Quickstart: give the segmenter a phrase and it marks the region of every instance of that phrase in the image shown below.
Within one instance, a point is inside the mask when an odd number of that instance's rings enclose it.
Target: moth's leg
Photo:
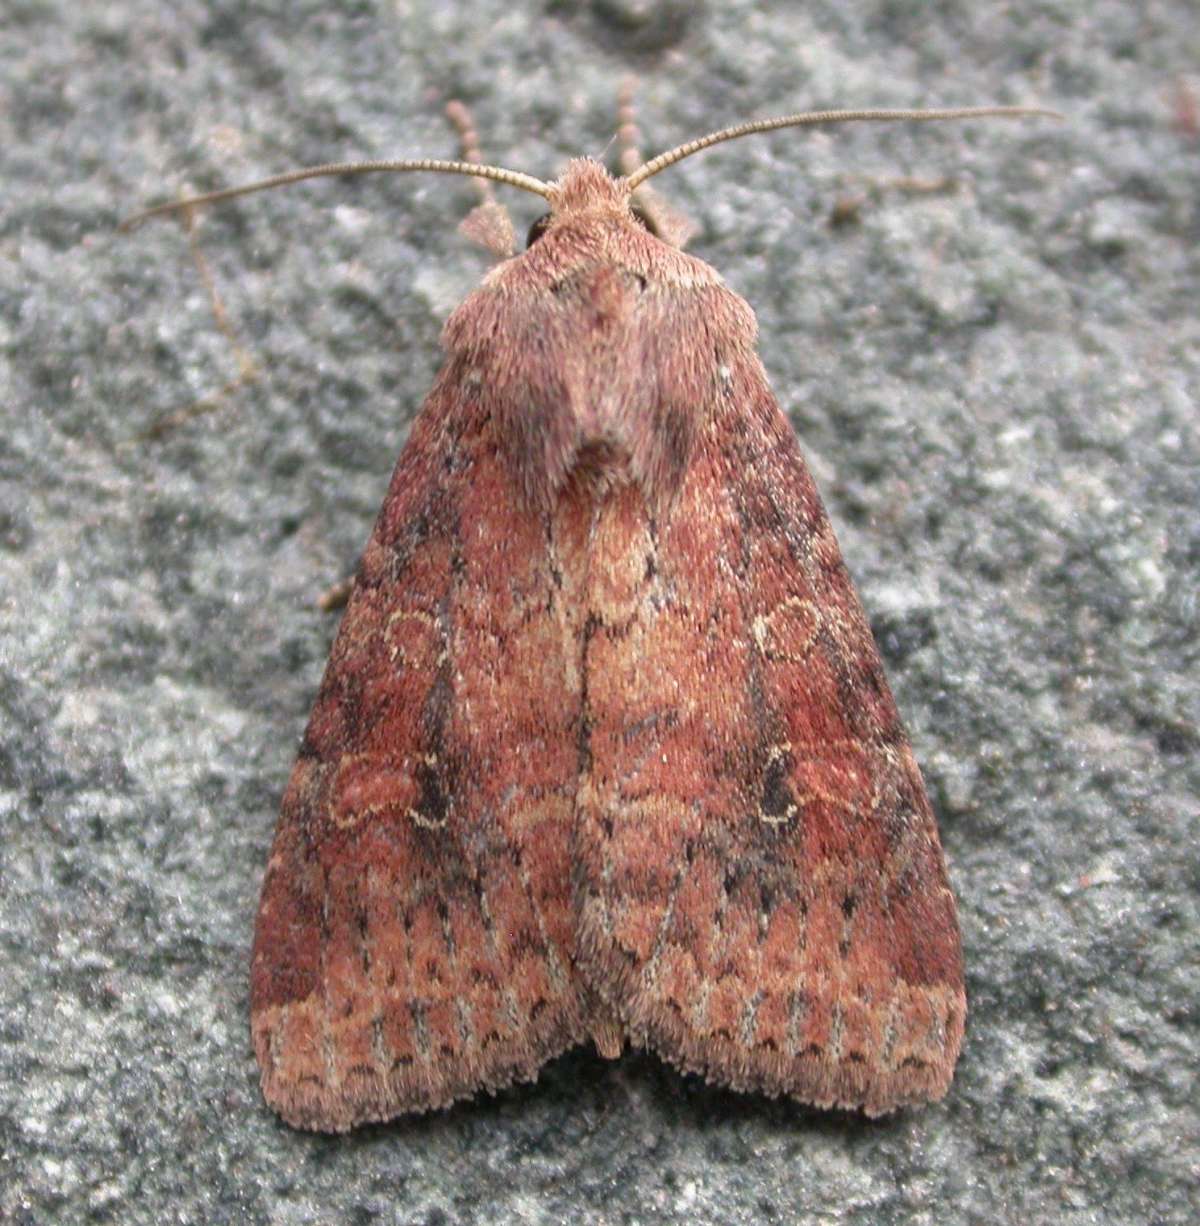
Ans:
[[[627,77],[622,81],[618,94],[618,130],[617,134],[618,150],[618,164],[621,175],[627,176],[631,174],[643,164],[644,160],[638,147],[641,139],[641,135],[636,123],[636,108],[634,99],[636,88],[636,78]]]
[[[459,225],[459,231],[472,241],[503,257],[514,254],[515,238],[508,212],[495,200],[492,182],[484,179],[471,179],[480,202]],[[483,163],[477,133],[467,106],[453,99],[445,108],[445,114],[458,133],[461,160],[475,164]],[[322,612],[334,612],[346,606],[354,584],[354,577],[350,576],[335,583],[319,594],[315,602]]]
[[[677,247],[682,247],[698,228],[686,215],[674,208],[653,188],[642,186],[633,194],[633,204],[651,230],[666,242]],[[622,83],[618,95],[618,166],[621,175],[628,176],[641,166],[644,160],[639,148],[641,136],[636,120],[636,109],[634,99],[636,80],[628,76]]]
[[[318,595],[315,603],[318,609],[323,612],[333,612],[346,606],[353,588],[354,578],[350,576],[331,585]]]
[[[470,240],[504,258],[513,255],[516,249],[515,233],[508,212],[495,198],[492,181],[480,178],[471,180],[481,201],[460,224],[459,231]],[[477,132],[469,111],[463,103],[453,99],[446,105],[445,114],[459,135],[461,161],[480,165],[482,161]]]
[[[515,244],[511,221],[505,209],[495,200],[492,182],[484,179],[471,179],[480,202],[459,225],[459,230],[471,240],[502,256],[513,255]],[[467,107],[456,99],[447,104],[444,112],[458,134],[461,160],[475,164],[482,163],[477,131]],[[355,580],[351,575],[330,586],[317,597],[316,606],[324,612],[336,611],[346,606]]]
[[[216,279],[198,241],[195,228],[195,210],[187,206],[179,210],[179,219],[186,236],[193,261],[208,294],[214,322],[229,343],[238,372],[218,389],[185,406],[161,416],[138,434],[141,441],[156,440],[165,436],[192,419],[220,409],[235,392],[258,377],[258,369],[250,354],[240,342],[227,313],[218,289]]]
[[[469,111],[465,104],[457,100],[452,100],[446,105],[445,112],[446,116],[457,132],[460,144],[460,156],[462,161],[474,164],[482,164],[482,158],[477,131]],[[492,181],[484,179],[472,179],[482,204],[488,204],[494,201],[494,194]]]

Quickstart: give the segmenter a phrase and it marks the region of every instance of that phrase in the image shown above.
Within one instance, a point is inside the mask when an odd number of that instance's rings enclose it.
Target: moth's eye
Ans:
[[[543,236],[549,225],[551,218],[551,213],[545,213],[533,222],[527,234],[526,247],[530,247]]]
[[[653,219],[641,206],[633,205],[631,210],[636,220],[653,236],[658,237],[659,235],[658,227]]]

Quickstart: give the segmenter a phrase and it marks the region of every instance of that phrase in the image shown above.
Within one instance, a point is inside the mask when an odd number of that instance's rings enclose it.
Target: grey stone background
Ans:
[[[1198,422],[1200,375],[1200,23],[1192,0],[1143,4],[685,3],[164,3],[6,0],[0,49],[0,1219],[10,1222],[1171,1223],[1194,1220],[1200,1152],[1197,1118]],[[467,181],[421,176],[311,185],[209,211],[195,237],[257,378],[225,391],[238,369],[182,230],[166,223],[117,237],[114,223],[145,202],[332,158],[453,153],[441,107],[453,96],[472,105],[490,159],[544,176],[610,142],[617,82],[634,71],[649,152],[736,120],[808,107],[1029,102],[1058,107],[1069,120],[775,134],[728,145],[671,170],[657,184],[702,225],[693,244],[758,311],[765,365],[801,436],[871,616],[933,796],[961,905],[972,1013],[957,1079],[944,1103],[879,1123],[716,1091],[637,1054],[610,1064],[583,1050],[550,1065],[535,1086],[336,1139],[291,1132],[261,1102],[247,1032],[247,958],[256,898],[280,794],[337,624],[312,600],[354,566],[410,420],[437,366],[439,326],[488,264],[453,228],[474,199]],[[148,442],[146,427],[206,397],[218,409]],[[907,191],[904,178],[952,180],[942,192]],[[524,227],[539,202],[506,192]],[[857,220],[832,226],[834,206],[855,198]]]

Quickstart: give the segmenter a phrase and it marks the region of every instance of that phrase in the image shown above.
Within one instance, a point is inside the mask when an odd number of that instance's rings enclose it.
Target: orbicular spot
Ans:
[[[752,634],[759,649],[766,658],[773,661],[803,662],[812,649],[820,630],[823,614],[812,601],[794,596],[786,599],[769,611],[756,616],[752,623]]]
[[[425,611],[416,609],[405,609],[391,613],[384,630],[390,660],[398,667],[427,668],[431,659],[439,666],[445,655],[445,648],[440,629],[435,618]]]

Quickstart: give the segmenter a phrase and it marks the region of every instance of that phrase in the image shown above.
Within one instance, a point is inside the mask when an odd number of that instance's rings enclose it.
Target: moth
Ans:
[[[445,363],[413,425],[362,559],[287,790],[262,891],[251,962],[251,1024],[265,1098],[292,1126],[331,1131],[429,1109],[535,1077],[548,1059],[589,1040],[606,1057],[637,1046],[723,1086],[878,1115],[944,1095],[958,1057],[966,1010],[959,928],[935,821],[867,621],[793,431],[773,396],[755,349],[755,316],[711,266],[683,252],[684,227],[645,185],[654,174],[706,147],[753,132],[842,121],[1028,115],[1026,107],[818,112],[739,124],[641,162],[627,140],[622,175],[578,157],[552,182],[480,163],[463,110],[464,161],[409,160],[317,167],[151,210],[157,213],[310,177],[376,170],[433,170],[474,176],[484,197],[469,227],[506,255],[445,324]],[[489,183],[530,190],[548,203],[520,255]]]

